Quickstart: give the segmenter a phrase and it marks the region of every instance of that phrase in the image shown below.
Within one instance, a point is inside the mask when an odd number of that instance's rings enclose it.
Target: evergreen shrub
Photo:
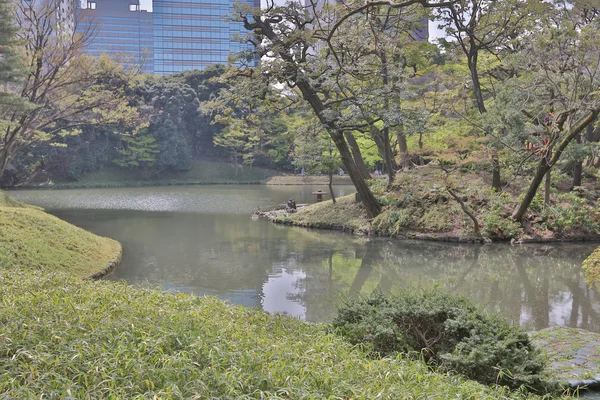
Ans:
[[[517,388],[521,387],[534,392],[546,392],[554,389],[540,377],[544,367],[542,355],[533,345],[524,329],[512,325],[501,316],[484,312],[467,300],[437,291],[405,292],[391,297],[378,292],[369,297],[349,298],[345,300],[333,322],[335,330],[351,343],[365,345],[374,356],[383,357],[401,353],[421,358],[430,365],[439,367],[444,371],[453,371],[485,384],[497,384]]]

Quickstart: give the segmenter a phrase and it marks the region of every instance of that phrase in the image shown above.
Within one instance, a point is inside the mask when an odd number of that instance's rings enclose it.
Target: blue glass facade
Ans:
[[[86,49],[86,53],[94,56],[98,56],[103,53],[108,54],[119,54],[136,63],[142,65],[142,72],[154,73],[152,14],[145,11],[140,11],[139,0],[83,0],[77,12],[78,25],[77,30],[81,32],[93,31],[90,43]]]
[[[235,41],[235,34],[246,34],[241,24],[227,21],[222,17],[232,14],[235,0],[153,0],[154,57],[154,73],[164,75],[192,69],[202,69],[214,64],[226,64],[230,53],[245,49],[248,45]],[[243,0],[253,7],[260,7],[260,0]]]

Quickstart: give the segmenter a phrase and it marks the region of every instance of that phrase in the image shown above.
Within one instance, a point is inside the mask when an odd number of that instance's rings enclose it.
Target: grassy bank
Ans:
[[[39,270],[68,273],[77,277],[86,277],[94,275],[119,259],[121,254],[121,245],[116,241],[106,238],[100,237],[65,222],[44,212],[40,209],[14,201],[0,191],[0,266],[4,269],[12,271],[27,271],[31,272]]]
[[[307,227],[340,229],[365,234],[450,241],[510,240],[541,241],[589,239],[600,240],[600,215],[595,206],[597,191],[584,188],[576,192],[561,192],[553,190],[551,204],[544,206],[541,193],[535,198],[522,225],[512,221],[510,216],[517,204],[525,182],[513,183],[512,188],[499,194],[492,192],[484,177],[475,173],[465,173],[449,178],[437,168],[419,168],[410,171],[399,173],[393,185],[388,189],[384,180],[373,180],[371,188],[383,206],[382,213],[370,222],[361,204],[357,204],[351,195],[338,201],[338,205],[328,201],[307,207],[292,215],[278,217],[275,221]],[[451,189],[476,218],[480,227],[480,232],[475,232],[474,222],[463,210],[460,202],[451,195],[447,187]]]
[[[217,299],[134,288],[121,283],[78,281],[61,274],[33,273],[1,269],[0,274],[0,294],[5,306],[0,309],[0,393],[9,398],[112,398],[364,398],[463,398],[494,399],[518,396],[499,390],[493,390],[458,377],[430,372],[421,363],[397,359],[371,360],[360,350],[325,332],[321,327],[285,317],[273,316],[261,311],[227,305]]]
[[[158,186],[204,184],[238,184],[259,183],[279,173],[273,170],[256,167],[251,168],[247,166],[240,168],[236,176],[235,169],[230,163],[203,160],[194,162],[190,171],[174,172],[165,172],[156,177],[143,179],[133,171],[111,167],[84,175],[78,181],[62,181],[40,184],[31,184],[24,187],[33,188],[92,188],[115,187]]]

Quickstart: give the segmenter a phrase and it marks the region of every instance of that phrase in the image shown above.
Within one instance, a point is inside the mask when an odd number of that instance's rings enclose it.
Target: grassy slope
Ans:
[[[221,184],[244,183],[258,183],[279,173],[277,171],[257,167],[251,168],[246,166],[238,171],[238,175],[236,177],[234,167],[229,163],[209,161],[196,161],[189,171],[175,173],[171,172],[163,173],[158,177],[146,180],[139,177],[134,172],[117,168],[111,167],[84,175],[78,181],[68,182],[55,182],[50,185],[45,185],[41,187],[64,188],[111,187],[151,186],[197,184]]]
[[[5,269],[31,271],[40,270],[56,272],[65,272],[78,277],[87,277],[107,267],[110,262],[120,256],[121,248],[119,243],[111,239],[99,237],[48,214],[38,208],[25,205],[12,200],[0,192],[0,266]]]
[[[460,378],[431,372],[419,363],[397,359],[372,360],[334,335],[326,334],[321,327],[285,317],[273,316],[261,311],[226,305],[217,299],[133,288],[121,283],[75,281],[63,275],[12,273],[0,269],[0,294],[5,306],[0,309],[0,392],[10,398],[38,398],[43,394],[50,398],[137,398],[273,398],[440,398],[498,399],[510,395]]]

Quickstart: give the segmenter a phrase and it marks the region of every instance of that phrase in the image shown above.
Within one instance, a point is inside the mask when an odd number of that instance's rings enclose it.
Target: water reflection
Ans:
[[[136,283],[146,283],[180,291],[217,295],[232,302],[313,321],[328,320],[334,313],[341,293],[349,292],[367,294],[377,290],[397,292],[403,288],[437,288],[469,297],[476,303],[503,314],[513,321],[533,329],[564,325],[600,332],[600,298],[597,290],[585,285],[580,267],[582,261],[595,248],[594,244],[570,244],[547,246],[520,246],[498,245],[472,246],[390,240],[367,240],[334,232],[316,231],[274,225],[264,220],[252,221],[247,214],[258,206],[266,208],[294,196],[301,203],[303,194],[308,201],[313,187],[294,187],[230,186],[226,187],[177,188],[143,189],[149,196],[168,198],[169,202],[157,203],[148,210],[138,211],[141,202],[131,201],[132,206],[127,208],[128,201],[142,195],[136,188],[132,192],[122,189],[111,198],[110,190],[94,191],[18,192],[19,198],[43,206],[53,205],[52,212],[62,218],[102,235],[112,237],[122,242],[125,250],[123,264],[108,278]]]

